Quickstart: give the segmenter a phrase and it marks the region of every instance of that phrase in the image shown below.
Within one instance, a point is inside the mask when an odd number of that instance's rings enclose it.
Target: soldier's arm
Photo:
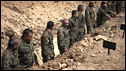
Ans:
[[[84,25],[85,25],[85,20],[84,16],[82,16],[82,20]]]
[[[72,25],[76,26],[77,24],[78,23],[73,20],[71,18],[69,21],[71,24]]]
[[[66,49],[65,45],[66,46],[65,44],[63,31],[62,30],[58,30],[57,34],[58,36],[58,41],[60,45],[63,49]]]
[[[12,62],[10,58],[10,57],[9,53],[8,55],[3,55],[2,60],[2,69],[5,70],[11,70],[11,66],[10,65]]]
[[[35,63],[34,51],[35,48],[34,47],[33,40],[31,40],[31,44],[33,48],[33,52],[32,56],[33,60],[33,63]]]
[[[88,25],[91,25],[90,20],[90,15],[89,10],[86,10],[85,12],[85,16],[87,19],[86,20]]]
[[[109,16],[102,8],[101,11],[103,14],[105,16],[109,18],[111,18],[111,16]]]
[[[97,12],[97,17],[99,13],[99,12],[101,8],[102,7],[100,7]]]

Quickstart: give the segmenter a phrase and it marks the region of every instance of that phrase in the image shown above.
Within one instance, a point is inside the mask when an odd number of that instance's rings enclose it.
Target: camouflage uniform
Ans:
[[[78,26],[79,24],[78,28],[79,26],[78,31],[78,35],[77,40],[81,40],[83,37],[85,33],[85,21],[83,20],[85,20],[83,15],[79,10],[78,12]]]
[[[99,13],[99,11],[100,11],[102,7],[100,6],[97,12],[97,17]]]
[[[64,53],[64,49],[67,49],[68,51],[69,47],[69,33],[68,29],[63,27],[64,26],[60,26],[59,30],[58,28],[57,37],[58,43],[58,47],[60,51],[60,54]]]
[[[51,34],[48,30],[47,32],[47,28],[43,33],[42,37],[41,38],[41,44],[42,52],[43,62],[47,62],[47,58],[50,57],[52,59],[53,59],[55,55],[54,52],[53,38],[52,32]]]
[[[78,29],[78,21],[76,17],[75,19],[71,17],[69,20],[69,26],[70,32],[69,30],[70,38],[70,45],[71,45],[75,42],[77,41]]]
[[[31,40],[29,44],[24,42],[22,38],[18,41],[21,42],[19,44],[18,51],[20,63],[22,66],[23,67],[28,68],[26,67],[30,67],[34,64],[32,63],[35,63],[34,52],[33,40]]]
[[[122,1],[116,1],[116,14],[119,14],[122,10]]]
[[[108,21],[107,14],[108,16],[108,12],[113,12],[107,9],[104,10],[102,7],[99,11],[99,13],[97,17],[96,24],[97,22],[97,27],[98,27],[102,24],[104,24],[107,19]]]
[[[95,14],[93,10],[93,8],[89,7],[87,7],[85,11],[85,17],[87,28],[87,32],[88,34],[91,33],[92,30],[95,26]],[[91,25],[91,27],[88,26]]]
[[[8,47],[4,52],[2,58],[2,69],[5,70],[22,70],[26,69],[21,66],[20,65],[18,57],[18,53],[17,52],[13,52],[10,50],[9,49]]]

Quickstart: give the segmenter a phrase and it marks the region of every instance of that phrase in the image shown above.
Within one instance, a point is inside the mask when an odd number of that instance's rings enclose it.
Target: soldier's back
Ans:
[[[94,25],[95,21],[95,14],[93,10],[94,9],[88,6],[85,11],[85,17],[86,23],[92,24],[90,25]],[[89,20],[91,22],[89,23]],[[90,17],[90,20],[89,19]]]

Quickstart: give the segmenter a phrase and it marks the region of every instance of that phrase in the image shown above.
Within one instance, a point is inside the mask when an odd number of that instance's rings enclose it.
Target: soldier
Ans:
[[[103,5],[104,3],[105,5],[105,2],[101,2],[101,5],[97,12],[97,17],[98,15],[100,10],[102,9]]]
[[[51,32],[52,31],[54,27],[54,23],[51,21],[50,20],[47,24],[47,28],[46,29],[43,33],[41,39],[41,44],[42,52],[43,62],[48,62],[46,61],[54,59],[55,54],[54,53],[54,49],[53,40],[53,36]]]
[[[34,55],[34,50],[33,39],[32,41],[33,37],[33,31],[29,29],[25,29],[23,32],[23,34],[20,39],[19,41],[20,41],[19,47],[18,50],[19,57],[20,63],[22,67],[26,68],[37,65],[38,64],[36,60],[38,59],[34,57],[36,57],[35,53]],[[35,64],[35,62],[36,62],[36,63]]]
[[[77,40],[80,41],[83,37],[85,33],[85,20],[84,22],[85,19],[82,13],[83,9],[83,5],[78,5],[78,25],[79,23],[78,33]]]
[[[102,5],[104,6],[101,8],[97,17],[96,24],[97,22],[97,27],[98,27],[102,24],[104,24],[106,20],[109,20],[107,19],[112,17],[106,13],[110,12],[115,15],[117,15],[115,13],[107,9],[107,4],[106,3]]]
[[[58,47],[60,51],[60,55],[61,54],[65,52],[68,51],[69,47],[69,33],[68,29],[67,29],[69,25],[69,21],[66,19],[65,18],[62,22],[62,24],[59,28],[57,33]]]
[[[69,26],[70,32],[69,30],[70,38],[70,45],[74,45],[72,44],[77,41],[78,29],[78,22],[77,18],[78,16],[78,12],[75,10],[72,11],[72,16],[69,20]]]
[[[116,14],[119,14],[122,10],[122,1],[116,1]]]
[[[87,33],[90,34],[93,29],[94,27],[95,29],[95,14],[92,7],[94,7],[94,1],[90,1],[89,4],[90,5],[86,8],[85,13],[85,17],[87,28]]]
[[[2,69],[5,70],[25,70],[23,69],[28,70],[24,68],[20,65],[18,57],[17,49],[19,45],[19,40],[15,37],[11,37],[9,40],[8,46],[6,50],[4,52],[2,58]]]

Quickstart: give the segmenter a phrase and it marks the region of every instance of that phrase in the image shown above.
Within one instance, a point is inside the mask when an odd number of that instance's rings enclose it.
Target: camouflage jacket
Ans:
[[[111,14],[112,11],[108,9],[104,9],[102,7],[99,11],[99,13],[97,17],[97,22],[96,20],[97,24],[102,24],[108,19],[107,16],[110,11]]]
[[[13,52],[7,48],[4,52],[2,58],[2,69],[5,70],[24,70],[23,66],[22,68],[19,62],[18,55],[18,53],[17,52]]]
[[[93,10],[93,8],[89,7],[87,7],[85,11],[85,16],[86,24],[89,25],[94,25],[95,21],[95,14]]]
[[[68,29],[63,27],[64,26],[60,26],[59,30],[58,28],[57,37],[58,43],[58,47],[61,47],[63,50],[67,48],[68,51],[69,47],[69,33]]]
[[[55,56],[54,51],[53,38],[53,36],[51,32],[47,31],[47,28],[43,33],[41,40],[42,54],[43,58],[45,55],[46,58],[50,57],[54,57]]]
[[[99,13],[99,11],[100,11],[102,7],[100,6],[97,12],[97,17]]]
[[[22,38],[18,41],[21,42],[19,44],[18,51],[20,63],[22,66],[23,67],[28,68],[26,67],[30,67],[33,63],[35,63],[34,55],[34,51],[33,40],[31,40],[29,44],[25,43]]]
[[[78,23],[78,19],[76,17],[75,19],[71,17],[69,20],[69,28],[70,32],[69,30],[70,34],[70,38],[72,36],[77,36],[78,32],[78,25],[79,27]]]
[[[84,28],[85,23],[85,19],[83,15],[79,10],[78,12],[78,20],[79,28]]]

